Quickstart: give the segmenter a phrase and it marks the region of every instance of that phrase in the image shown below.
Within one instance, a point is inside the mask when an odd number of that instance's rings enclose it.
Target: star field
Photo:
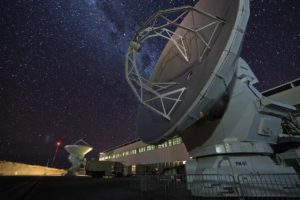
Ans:
[[[99,152],[136,138],[135,127],[135,121],[137,109],[137,102],[127,84],[124,75],[124,56],[130,41],[135,32],[150,15],[159,10],[184,5],[194,5],[196,1],[192,0],[179,1],[173,0],[126,0],[58,0],[54,1],[30,0],[1,0],[0,5],[0,111],[0,160],[8,160],[45,165],[52,156],[55,150],[55,141],[60,140],[63,145],[72,143],[82,138],[95,148],[89,157],[97,157]],[[299,55],[300,41],[300,29],[299,25],[300,13],[300,2],[296,0],[276,1],[256,0],[251,2],[251,14],[243,47],[242,55],[256,74],[260,81],[257,88],[264,90],[300,77]],[[67,154],[64,149],[60,149],[57,156],[55,167],[68,167]],[[158,54],[155,44],[148,47],[148,56],[143,61],[151,65]]]

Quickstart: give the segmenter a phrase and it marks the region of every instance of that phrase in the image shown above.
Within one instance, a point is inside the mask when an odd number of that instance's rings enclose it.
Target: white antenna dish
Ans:
[[[82,139],[79,140],[74,143],[75,144],[67,145],[65,147],[66,151],[70,154],[68,158],[69,161],[71,162],[72,166],[68,171],[70,175],[75,175],[81,170],[79,169],[84,169],[85,164],[86,162],[85,155],[91,151],[92,151],[93,148],[86,142]]]
[[[93,149],[89,144],[84,141],[84,140],[81,139],[77,141],[74,144],[70,145],[66,145],[65,148],[68,153],[76,155],[79,157],[83,157]]]
[[[297,184],[300,184],[299,179],[290,180],[282,174],[287,173],[294,173],[300,166],[289,166],[290,161],[284,162],[293,156],[294,161],[300,158],[293,155],[300,155],[300,130],[295,123],[291,113],[295,111],[294,107],[270,100],[264,97],[253,86],[258,81],[248,65],[240,56],[241,45],[250,13],[249,0],[201,0],[193,7],[189,6],[165,10],[154,14],[136,33],[127,51],[125,64],[126,78],[130,86],[140,103],[137,124],[137,131],[143,141],[147,143],[158,143],[176,135],[180,135],[192,159],[186,163],[186,171],[190,174],[208,175],[215,174],[230,174],[237,180],[244,174],[275,174],[280,176],[282,182],[290,183],[295,189]],[[161,54],[149,78],[145,78],[140,71],[137,60],[145,41],[156,36],[169,40]],[[189,186],[195,196],[214,195],[201,189],[199,182],[196,177],[188,179]],[[211,191],[214,193],[219,192],[228,185],[232,185],[232,181],[227,180],[223,183],[218,183],[219,187]],[[253,177],[252,187],[258,190],[258,194],[271,185],[260,187],[259,183],[255,182],[257,177]],[[210,184],[217,180],[218,176],[205,176]],[[278,177],[273,176],[267,178],[275,183]],[[270,158],[279,157],[281,165]],[[253,190],[255,192],[246,195],[253,196],[257,191]],[[252,181],[251,175],[247,181]]]

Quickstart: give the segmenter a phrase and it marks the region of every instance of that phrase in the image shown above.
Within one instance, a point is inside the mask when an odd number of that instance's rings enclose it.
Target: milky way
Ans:
[[[150,15],[159,10],[184,5],[194,5],[196,1],[190,0],[181,1],[169,0],[160,1],[156,0],[58,0],[54,1],[34,0],[1,0],[0,5],[0,34],[0,105],[1,113],[0,120],[1,124],[0,133],[0,160],[8,160],[40,164],[46,164],[48,160],[54,154],[56,140],[61,140],[63,144],[68,144],[82,138],[93,146],[95,150],[89,155],[96,158],[99,152],[116,145],[135,139],[137,135],[135,131],[135,122],[137,102],[127,84],[124,77],[124,57],[129,43],[135,32]],[[252,68],[260,80],[259,89],[264,90],[294,79],[300,77],[299,57],[300,41],[300,30],[299,26],[300,12],[300,2],[296,0],[278,1],[251,1],[251,16],[245,38],[242,55]],[[148,53],[144,60],[151,66],[159,52],[155,51],[156,45],[148,46]],[[63,167],[68,165],[66,161],[67,155],[62,148],[58,153],[56,166]]]

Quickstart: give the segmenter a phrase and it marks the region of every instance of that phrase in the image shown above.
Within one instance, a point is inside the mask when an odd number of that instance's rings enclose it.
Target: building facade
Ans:
[[[176,167],[184,164],[187,159],[189,159],[188,153],[180,137],[175,137],[168,140],[161,144],[156,145],[152,145],[146,144],[140,140],[136,140],[119,146],[101,153],[100,154],[99,160],[102,161],[108,160],[113,161],[122,162],[124,165],[129,167],[131,172],[136,173],[142,165],[144,168],[139,170],[151,172],[157,171],[161,172],[163,169]]]

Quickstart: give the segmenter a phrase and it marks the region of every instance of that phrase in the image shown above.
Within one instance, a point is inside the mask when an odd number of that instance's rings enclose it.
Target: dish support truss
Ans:
[[[73,145],[79,145],[82,144],[87,146],[90,147],[92,146],[83,140],[84,139],[80,139],[76,141]]]
[[[153,82],[145,78],[140,74],[138,66],[137,67],[136,57],[142,46],[141,46],[144,41],[150,38],[157,37],[161,37],[172,42],[172,43],[186,62],[190,63],[191,54],[188,41],[195,37],[196,37],[204,44],[204,48],[200,49],[198,44],[199,50],[198,61],[201,63],[205,56],[212,47],[213,40],[220,25],[226,22],[222,19],[208,13],[190,6],[181,7],[159,11],[150,17],[142,27],[137,32],[134,38],[131,42],[126,54],[125,69],[126,78],[135,95],[141,103],[156,113],[171,121],[171,115],[177,104],[183,100],[181,98],[187,87],[178,87],[179,83],[173,82]],[[209,19],[207,24],[203,25],[197,27],[194,22],[194,17],[198,15],[203,15]],[[191,27],[180,23],[188,14],[191,15],[192,20]],[[208,29],[212,29],[210,36],[205,38],[202,33],[203,31]],[[177,31],[172,31],[171,28],[181,29],[185,30],[183,35],[178,34]],[[166,106],[166,101],[168,101],[168,106]],[[160,102],[159,104],[153,102]]]

